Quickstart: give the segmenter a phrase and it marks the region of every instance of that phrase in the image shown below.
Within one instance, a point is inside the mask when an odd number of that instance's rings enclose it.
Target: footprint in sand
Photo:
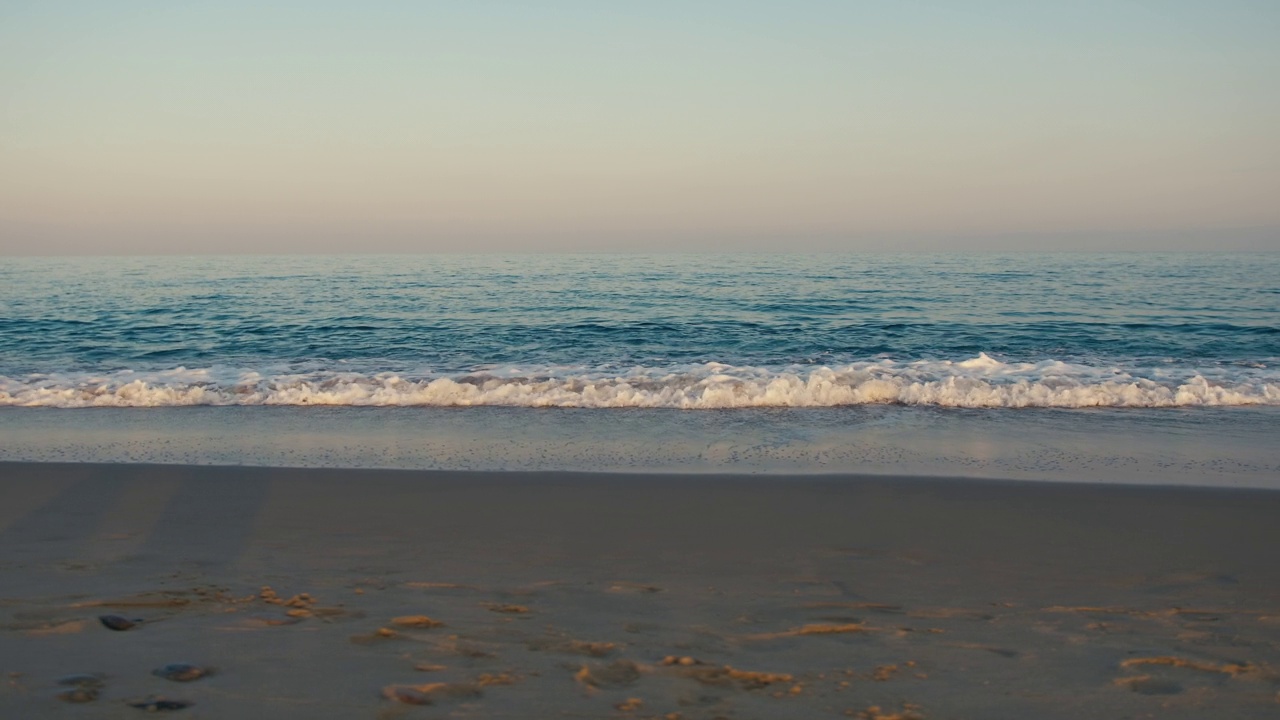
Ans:
[[[61,691],[57,694],[57,698],[65,702],[77,704],[92,702],[98,698],[99,690],[95,688],[76,687]]]
[[[619,660],[603,665],[584,665],[573,675],[576,681],[593,690],[600,687],[627,687],[638,681],[643,671],[643,667],[631,660]]]
[[[97,699],[101,689],[105,687],[105,682],[103,676],[92,674],[72,674],[58,679],[57,684],[68,688],[58,692],[57,698],[65,702],[77,704],[91,702]]]
[[[661,666],[672,668],[681,676],[695,680],[705,685],[728,686],[738,685],[745,690],[759,689],[778,683],[791,685],[795,679],[792,674],[741,670],[728,665],[721,666],[709,664],[689,656],[665,656],[661,662]]]
[[[23,629],[27,635],[34,636],[64,635],[78,633],[84,630],[86,626],[85,620],[70,620],[50,623],[43,623],[35,627],[30,627]]]
[[[279,615],[267,614],[255,614],[242,619],[238,624],[242,627],[272,627],[294,625],[302,622],[303,618],[284,614]]]
[[[639,583],[622,581],[618,581],[610,584],[606,589],[607,592],[617,594],[654,594],[662,592],[663,588],[657,586]]]
[[[531,651],[542,651],[567,654],[583,655],[600,658],[605,657],[617,651],[619,647],[616,643],[583,641],[566,638],[545,638],[526,641],[526,647]]]
[[[354,635],[349,638],[350,642],[361,645],[366,645],[384,642],[390,640],[403,639],[405,636],[390,628],[382,627],[369,634]]]
[[[526,606],[514,604],[491,603],[485,606],[492,612],[503,614],[518,615],[526,615],[530,613],[530,609]]]
[[[1167,695],[1181,693],[1184,688],[1182,683],[1169,678],[1154,676],[1151,672],[1183,674],[1183,680],[1193,680],[1198,677],[1223,682],[1234,677],[1263,675],[1262,668],[1248,663],[1216,663],[1173,656],[1133,657],[1120,663],[1120,669],[1141,674],[1116,679],[1113,684],[1144,695]]]
[[[1147,675],[1123,678],[1114,681],[1117,686],[1125,687],[1134,692],[1145,695],[1164,695],[1177,694],[1183,691],[1182,685],[1172,680],[1157,678]]]
[[[168,699],[160,696],[151,696],[142,700],[126,703],[131,707],[141,709],[150,712],[160,712],[181,710],[193,706],[192,702],[181,700]]]
[[[501,673],[496,675],[488,674],[481,675],[470,683],[429,683],[418,685],[387,685],[383,690],[383,697],[409,705],[434,705],[439,702],[447,701],[470,700],[481,696],[481,689],[494,685],[510,685],[518,682],[515,675]]]
[[[388,699],[411,705],[432,705],[442,701],[471,699],[481,697],[481,683],[454,683],[439,682],[419,685],[388,685],[383,690],[383,696]]]

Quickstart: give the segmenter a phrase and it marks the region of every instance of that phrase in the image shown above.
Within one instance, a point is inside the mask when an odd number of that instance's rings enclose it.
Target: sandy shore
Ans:
[[[146,712],[129,706],[157,696],[190,703],[173,717],[440,718],[1231,718],[1276,717],[1280,709],[1280,492],[862,477],[755,477],[252,469],[179,466],[0,464],[0,717],[136,717]],[[151,672],[169,663],[191,663],[212,672],[188,683],[164,679]],[[126,631],[110,631],[97,620],[103,614],[143,621]],[[71,673],[99,675],[60,685]]]

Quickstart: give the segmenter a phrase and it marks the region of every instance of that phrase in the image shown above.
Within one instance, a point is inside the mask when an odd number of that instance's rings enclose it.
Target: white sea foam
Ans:
[[[1096,367],[1050,360],[1036,363],[1005,363],[982,354],[966,361],[864,362],[835,367],[803,366],[770,369],[710,363],[669,368],[633,368],[625,371],[578,368],[497,368],[466,375],[366,373],[319,370],[296,372],[218,367],[145,372],[124,371],[103,375],[83,373],[0,377],[0,406],[79,408],[97,407],[226,406],[275,405],[304,406],[515,406],[526,407],[711,409],[765,407],[825,407],[871,404],[895,404],[968,408],[1050,407],[1055,408],[1280,405],[1280,372],[1264,367],[1194,370]]]

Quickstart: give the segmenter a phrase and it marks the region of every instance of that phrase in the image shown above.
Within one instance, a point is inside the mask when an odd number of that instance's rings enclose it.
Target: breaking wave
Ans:
[[[195,406],[349,406],[635,408],[710,409],[778,407],[829,407],[874,404],[893,404],[965,408],[1052,408],[1280,405],[1280,373],[1265,366],[1200,369],[1095,367],[1052,360],[1034,363],[1005,363],[982,354],[966,361],[868,361],[839,366],[746,367],[712,363],[664,368],[607,369],[547,367],[534,369],[518,367],[493,368],[463,375],[397,372],[353,372],[330,368],[262,370],[222,367],[141,372],[36,374],[22,377],[0,377],[0,406],[76,408]]]

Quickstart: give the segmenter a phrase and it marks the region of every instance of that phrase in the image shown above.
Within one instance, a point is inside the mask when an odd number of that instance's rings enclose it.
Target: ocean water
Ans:
[[[413,256],[9,259],[0,273],[0,406],[149,407],[172,405],[333,405],[734,408],[747,407],[825,407],[889,403],[954,407],[1127,407],[1280,405],[1280,255],[553,256],[509,257]]]
[[[144,460],[463,467],[869,469],[893,473],[922,438],[940,448],[956,437],[985,434],[989,460],[1021,442],[1036,447],[1063,445],[1065,437],[1101,426],[1146,448],[1152,468],[1179,463],[1193,475],[1215,458],[1263,478],[1280,467],[1272,445],[1280,416],[1280,254],[1018,255],[607,255],[119,258],[8,258],[0,269],[0,426],[8,439],[0,459],[65,458],[78,439],[98,437],[74,457],[132,459],[115,433],[125,426]],[[381,437],[373,458],[360,453],[298,454],[309,427],[328,437]],[[976,450],[940,454],[933,470],[963,470]],[[786,448],[795,462],[725,446],[750,438],[756,448]],[[980,472],[1009,475],[1037,473],[1011,466],[978,465]],[[236,427],[282,438],[272,451]],[[569,435],[599,452],[564,451]],[[191,446],[160,458],[157,441]],[[222,437],[217,453],[201,437]]]

